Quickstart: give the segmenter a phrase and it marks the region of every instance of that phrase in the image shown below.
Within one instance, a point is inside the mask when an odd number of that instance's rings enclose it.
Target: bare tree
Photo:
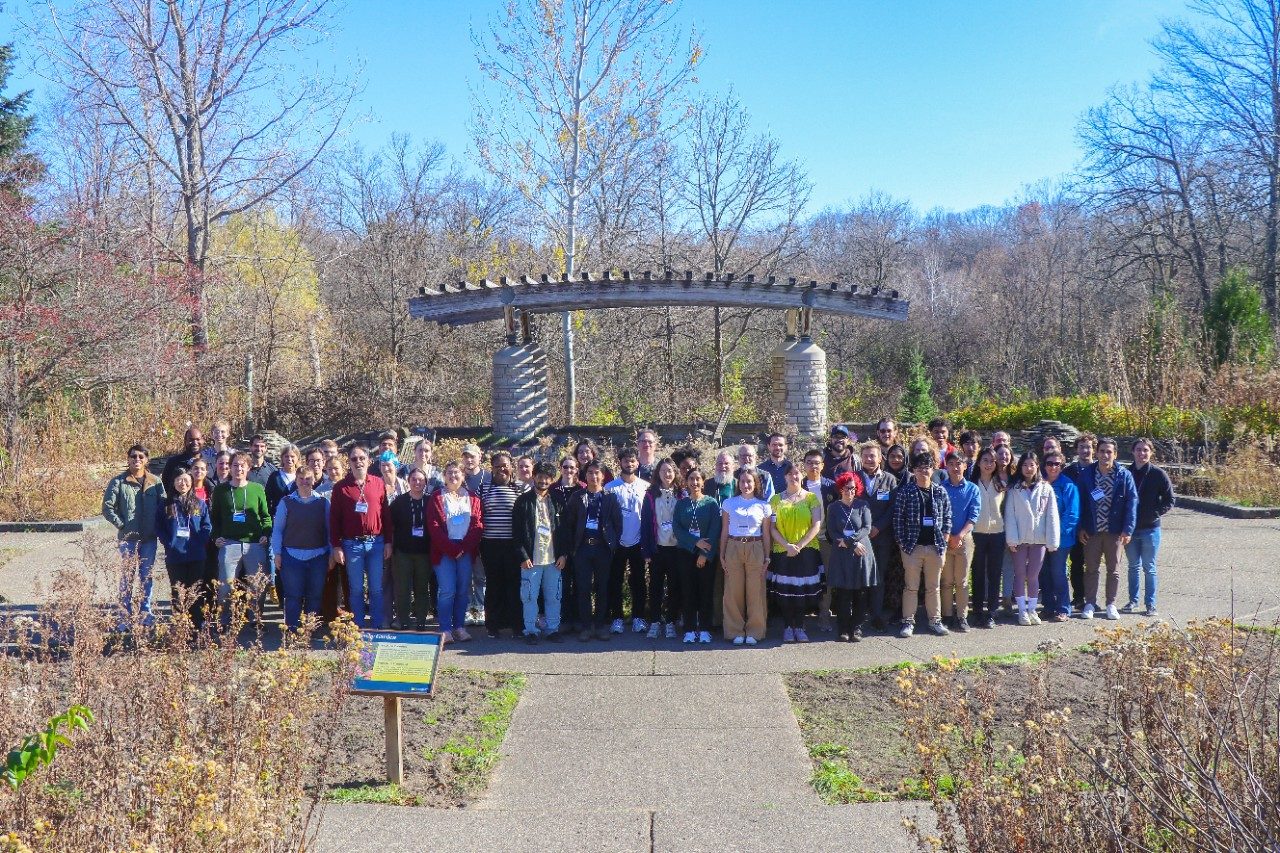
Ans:
[[[481,161],[495,176],[512,181],[540,213],[543,224],[563,254],[565,273],[574,276],[583,199],[611,168],[630,161],[628,154],[665,129],[671,97],[689,81],[702,52],[692,33],[686,40],[671,30],[676,8],[669,0],[514,0],[485,38],[473,33],[480,68],[495,85],[491,98],[476,96],[475,135]],[[568,421],[573,422],[576,402],[571,314],[562,315]]]
[[[46,13],[30,25],[56,77],[88,113],[127,134],[153,168],[158,187],[175,215],[175,227],[158,234],[173,260],[187,265],[191,304],[191,335],[198,351],[210,340],[203,273],[209,253],[211,224],[250,209],[278,192],[313,163],[335,137],[356,88],[334,77],[305,75],[285,60],[291,53],[319,40],[330,0],[91,0],[66,9],[50,1]]]
[[[729,270],[739,274],[776,272],[800,255],[800,218],[812,188],[799,164],[782,159],[779,143],[769,135],[751,133],[750,116],[732,92],[722,98],[704,98],[695,105],[690,122],[688,161],[682,193],[713,272],[718,275]],[[714,350],[717,399],[723,400],[726,359],[746,335],[754,311],[723,312],[718,306],[714,311]]]

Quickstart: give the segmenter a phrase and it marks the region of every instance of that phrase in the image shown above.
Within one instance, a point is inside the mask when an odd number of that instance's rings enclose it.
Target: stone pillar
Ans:
[[[783,368],[781,382],[775,381],[775,399],[782,399],[781,408],[789,424],[795,427],[800,435],[817,438],[824,436],[827,428],[827,373],[825,351],[814,343],[807,335],[793,342],[784,342],[774,354],[774,358],[780,358]]]
[[[788,335],[779,344],[771,354],[770,359],[769,377],[771,385],[770,398],[770,405],[773,410],[779,412],[786,412],[787,394],[786,374],[787,362],[787,352],[798,344],[797,338],[793,335]]]
[[[492,410],[493,414],[493,436],[501,438],[519,440],[529,439],[548,424],[547,369],[546,353],[539,345],[531,343],[521,344],[510,343],[493,356]]]

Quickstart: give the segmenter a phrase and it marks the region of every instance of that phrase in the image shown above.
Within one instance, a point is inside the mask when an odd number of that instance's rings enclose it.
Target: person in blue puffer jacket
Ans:
[[[1076,541],[1078,529],[1080,508],[1079,491],[1071,480],[1064,475],[1065,458],[1060,451],[1050,451],[1042,461],[1045,478],[1054,490],[1057,502],[1059,526],[1059,548],[1048,554],[1040,576],[1041,600],[1046,618],[1052,622],[1066,622],[1071,612],[1071,595],[1068,587],[1067,564],[1071,544]]]
[[[171,599],[175,612],[180,599],[179,589],[186,589],[186,612],[196,630],[203,626],[205,602],[208,594],[208,578],[206,574],[206,550],[212,534],[211,516],[208,505],[194,494],[192,477],[188,471],[181,470],[173,478],[173,494],[157,507],[155,522],[157,536],[164,549],[166,570],[172,587]]]

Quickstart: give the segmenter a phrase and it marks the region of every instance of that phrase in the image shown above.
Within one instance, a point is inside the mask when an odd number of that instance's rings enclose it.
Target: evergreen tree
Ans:
[[[1232,267],[1215,288],[1212,299],[1205,312],[1204,321],[1216,364],[1220,366],[1228,362],[1240,364],[1263,363],[1269,360],[1273,347],[1271,328],[1263,308],[1262,292],[1243,267]]]
[[[27,112],[31,91],[11,96],[6,95],[5,91],[14,63],[14,53],[12,44],[0,45],[0,188],[11,192],[38,175],[40,170],[39,162],[26,152],[26,146],[34,124],[34,116]]]
[[[899,417],[902,422],[907,423],[925,422],[938,415],[939,411],[932,397],[932,381],[925,368],[922,350],[917,347],[912,350],[908,367],[908,375],[905,385],[905,394],[901,403]]]

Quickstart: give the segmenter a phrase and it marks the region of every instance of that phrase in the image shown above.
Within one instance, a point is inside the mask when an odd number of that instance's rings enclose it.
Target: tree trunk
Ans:
[[[717,402],[723,406],[725,394],[724,382],[725,364],[722,329],[721,312],[720,307],[714,307],[713,312],[714,336],[714,350],[716,366],[715,389]]]

